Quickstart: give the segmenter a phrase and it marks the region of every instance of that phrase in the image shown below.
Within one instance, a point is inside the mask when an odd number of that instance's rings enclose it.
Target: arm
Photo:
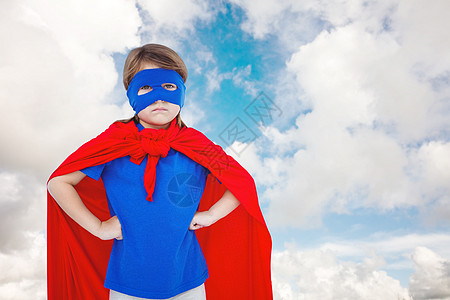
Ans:
[[[227,189],[223,195],[208,211],[196,212],[192,221],[189,227],[190,230],[194,230],[209,226],[213,224],[230,213],[236,208],[240,205],[239,200]]]
[[[52,178],[48,183],[48,190],[49,192],[58,204],[66,213],[68,215],[82,227],[92,234],[103,240],[115,239],[122,240],[122,233],[120,223],[117,217],[115,216],[106,221],[102,222],[94,215],[90,212],[83,202],[74,188],[86,175],[80,171],[76,171],[68,174]]]

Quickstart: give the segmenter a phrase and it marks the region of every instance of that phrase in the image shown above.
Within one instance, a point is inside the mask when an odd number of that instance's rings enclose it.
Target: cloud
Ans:
[[[32,298],[46,300],[46,238],[44,233],[46,221],[46,189],[40,178],[34,175],[17,172],[10,172],[0,171],[0,180],[2,184],[0,188],[0,269],[0,298],[7,300],[23,300]]]
[[[290,247],[282,252],[274,251],[272,264],[273,272],[274,299],[280,300],[303,299],[372,299],[376,300],[383,299],[390,300],[411,299],[406,288],[401,287],[399,281],[389,276],[383,271],[379,270],[384,264],[384,260],[380,257],[365,258],[362,262],[357,263],[338,260],[332,252],[319,250],[303,251]]]
[[[213,20],[217,14],[222,8],[220,3],[216,3],[206,0],[190,0],[186,1],[176,0],[171,0],[162,2],[147,0],[137,0],[136,3],[141,9],[141,15],[143,19],[143,25],[140,29],[140,33],[143,39],[143,44],[154,41],[158,41],[158,43],[166,45],[174,49],[182,49],[188,39],[190,44],[197,43],[201,44],[192,33],[198,23],[207,24]]]
[[[185,106],[183,106],[183,111],[182,109],[181,116],[183,121],[186,125],[190,127],[194,127],[198,122],[204,118],[205,114],[200,105],[197,101],[186,101]],[[195,98],[195,96],[196,92],[192,92],[191,91],[190,96],[191,99]]]
[[[207,92],[211,94],[211,93],[215,91],[220,90],[221,84],[224,80],[232,80],[235,86],[243,88],[247,94],[254,96],[257,94],[257,90],[251,82],[249,78],[251,71],[251,64],[241,68],[235,67],[230,71],[222,73],[219,73],[217,66],[211,70],[205,75],[207,80]]]
[[[42,184],[39,179],[32,175],[19,174],[15,172],[8,172],[0,171],[0,182],[2,182],[0,189],[0,239],[2,242],[0,245],[0,253],[12,253],[16,250],[22,250],[27,249],[30,245],[29,232],[42,231],[45,227],[45,221],[46,209],[45,202],[46,192],[45,185]]]
[[[253,36],[257,38],[262,38],[266,35],[273,32],[274,26],[278,29],[278,24],[280,21],[279,15],[289,6],[289,1],[275,1],[269,0],[261,1],[249,0],[251,1],[235,0],[230,1],[230,2],[240,7],[245,11],[247,19],[242,25],[242,29],[247,32],[252,33]]]
[[[15,127],[15,130],[1,130],[1,138],[8,141],[7,147],[2,147],[0,163],[5,168],[10,169],[32,170],[42,176],[48,172],[48,167],[53,165],[88,138],[96,134],[115,118],[120,118],[127,114],[121,105],[117,105],[117,99],[107,97],[119,79],[111,54],[116,51],[122,51],[138,43],[137,28],[140,24],[140,19],[132,2],[120,0],[113,1],[71,1],[63,3],[58,1],[25,1],[9,2],[7,9],[2,11],[0,36],[7,46],[0,49],[0,60],[3,67],[0,72],[0,96],[2,108],[5,113],[0,123],[3,128]]]
[[[416,272],[411,276],[409,288],[412,296],[417,300],[434,299],[450,299],[450,260],[440,256],[428,248],[422,247],[417,247],[411,257],[416,266]]]
[[[283,165],[277,169],[276,181],[266,183],[262,198],[271,203],[267,215],[270,226],[312,227],[321,225],[321,217],[325,212],[348,213],[359,207],[374,207],[382,211],[395,208],[417,207],[423,211],[424,219],[445,220],[448,210],[442,211],[450,196],[450,189],[447,184],[450,173],[448,165],[449,149],[449,105],[447,100],[450,95],[448,85],[450,45],[443,30],[448,22],[441,12],[449,9],[447,1],[438,1],[426,8],[418,1],[371,1],[334,2],[326,1],[284,1],[268,13],[255,9],[255,2],[235,2],[246,11],[248,31],[258,38],[264,37],[271,19],[283,20],[289,14],[296,20],[304,13],[309,12],[322,22],[322,32],[309,41],[297,47],[280,73],[292,73],[296,81],[287,80],[294,88],[285,90],[287,75],[281,76],[275,100],[289,117],[295,117],[295,124],[282,131],[273,126],[267,129],[265,139],[256,144],[255,155],[262,156],[257,160],[262,164],[257,169],[260,178],[272,168],[271,161],[284,161]],[[269,34],[275,36],[285,28],[275,24]],[[295,101],[302,101],[304,105],[290,105]],[[301,23],[291,23],[291,27],[301,27]],[[265,1],[270,8],[275,1]],[[288,40],[280,40],[281,45]]]
[[[232,78],[233,75],[232,72],[220,73],[219,75],[218,67],[215,67],[206,74],[207,82],[207,90],[210,94],[215,91],[219,90],[221,85],[222,81],[225,80]]]
[[[294,244],[286,244],[286,248],[282,251],[274,251],[272,261],[273,279],[275,299],[285,300],[296,299],[433,299],[450,299],[450,260],[436,253],[441,253],[446,257],[450,257],[448,246],[450,236],[446,234],[430,234],[426,235],[412,234],[401,236],[390,236],[386,234],[376,234],[364,240],[352,240],[337,242],[330,242],[308,249],[299,250]],[[414,265],[415,270],[410,277],[409,289],[401,286],[399,281],[391,277],[384,270],[400,270],[411,269]]]
[[[176,0],[171,0],[163,2],[159,2],[144,0],[138,0],[137,2],[144,11],[148,12],[152,19],[157,30],[161,30],[161,27],[166,27],[168,29],[179,32],[185,32],[194,30],[196,22],[210,22],[217,12],[218,7],[214,6],[212,2],[205,0],[190,0],[186,1]]]
[[[46,299],[46,290],[45,286],[46,278],[46,240],[44,235],[40,233],[27,232],[26,235],[29,242],[28,248],[15,251],[13,255],[7,254],[0,252],[0,267],[2,271],[0,275],[0,295],[3,300],[18,300],[35,299],[42,300]]]
[[[410,259],[411,253],[413,253],[418,246],[429,248],[445,257],[450,257],[450,252],[448,248],[450,241],[450,235],[443,233],[415,234],[397,235],[392,233],[379,232],[370,235],[366,238],[358,239],[341,240],[330,237],[323,238],[328,241],[312,249],[319,249],[322,251],[330,251],[339,258],[348,259],[362,259],[367,256],[373,255],[380,256],[387,260],[384,270],[400,270],[412,273],[413,265]]]
[[[279,157],[267,157],[263,158],[258,155],[259,147],[257,139],[256,142],[248,144],[236,141],[229,147],[225,148],[225,152],[230,155],[250,173],[254,179],[257,187],[268,186],[272,185],[275,182],[280,182],[283,174],[280,173],[285,170],[282,166],[285,162]],[[259,201],[265,201],[262,197]]]
[[[333,237],[324,237],[328,242],[318,245],[311,245],[301,249],[297,247],[295,242],[285,244],[285,249],[281,251],[277,250],[273,252],[272,264],[275,299],[387,299],[447,299],[450,295],[448,283],[450,279],[449,262],[450,253],[448,247],[450,237],[447,233],[437,234],[422,234],[393,235],[389,233],[376,233],[364,239],[333,241]],[[409,290],[401,286],[399,281],[389,276],[385,271],[411,271]]]

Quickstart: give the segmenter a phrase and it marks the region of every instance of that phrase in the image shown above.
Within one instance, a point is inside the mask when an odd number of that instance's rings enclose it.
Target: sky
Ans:
[[[152,1],[142,0],[2,0],[0,15],[0,108],[3,113],[0,123],[1,150],[0,167],[0,298],[5,300],[46,299],[46,181],[51,172],[76,148],[105,129],[114,121],[132,116],[123,86],[121,73],[126,55],[132,48],[148,43],[164,44],[175,50],[184,60],[188,69],[186,101],[181,113],[186,124],[201,131],[239,161],[255,177],[261,206],[273,239],[272,270],[274,300],[355,299],[450,299],[450,66],[449,1],[391,0],[233,0],[229,1],[181,0]]]

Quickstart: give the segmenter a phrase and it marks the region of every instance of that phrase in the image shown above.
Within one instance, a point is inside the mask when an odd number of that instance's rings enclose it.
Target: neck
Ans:
[[[166,129],[170,126],[171,122],[169,122],[165,124],[158,125],[152,124],[150,124],[142,120],[139,120],[139,122],[144,128],[155,129]]]

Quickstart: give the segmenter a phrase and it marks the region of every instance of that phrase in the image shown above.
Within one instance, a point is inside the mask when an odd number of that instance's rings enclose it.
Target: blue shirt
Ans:
[[[200,285],[209,277],[206,262],[194,231],[187,229],[198,207],[209,171],[180,152],[170,149],[167,156],[159,159],[156,169],[155,189],[152,202],[146,200],[147,193],[143,181],[147,158],[139,165],[132,163],[129,156],[119,158],[105,164],[87,168],[82,170],[86,175],[97,180],[101,177],[104,183],[111,215],[117,215],[122,227],[123,241],[114,240],[104,287],[129,295],[145,298],[169,298]],[[138,123],[139,131],[144,128]]]

